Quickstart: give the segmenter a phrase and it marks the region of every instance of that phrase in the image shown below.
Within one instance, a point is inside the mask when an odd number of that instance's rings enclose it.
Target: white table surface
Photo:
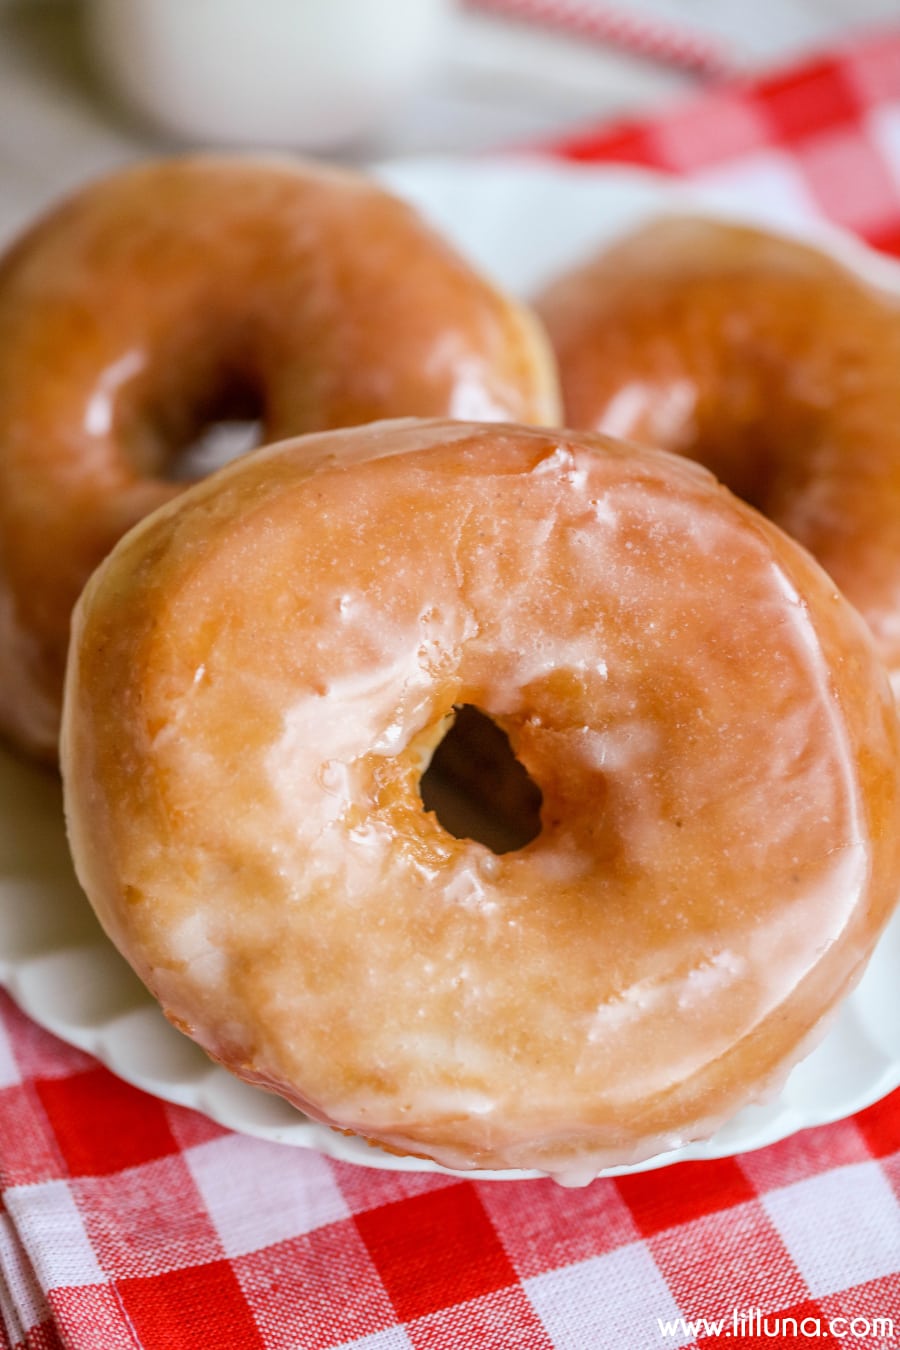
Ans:
[[[365,144],[343,149],[340,156],[352,161],[428,152],[467,153],[536,141],[589,122],[633,112],[653,112],[697,86],[694,76],[586,42],[558,37],[530,26],[461,12],[453,19],[440,70],[408,109]],[[171,151],[176,146],[134,122],[107,100],[94,77],[80,36],[79,7],[75,0],[0,0],[0,240],[6,238],[52,198],[88,178],[138,155]],[[746,67],[788,59],[852,30],[900,16],[899,0],[734,0],[619,0],[620,5],[688,24],[728,44]]]

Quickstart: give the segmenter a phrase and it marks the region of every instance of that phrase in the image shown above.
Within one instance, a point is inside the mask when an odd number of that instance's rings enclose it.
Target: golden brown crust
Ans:
[[[559,1173],[627,1161],[706,1133],[780,1079],[858,972],[897,899],[900,870],[897,721],[892,698],[864,625],[808,555],[692,463],[581,434],[412,420],[299,439],[249,456],[136,527],[90,581],[76,614],[62,741],[67,813],[77,871],[107,931],[165,1007],[214,1057],[328,1123],[452,1166],[532,1167]],[[476,705],[500,725],[543,795],[542,831],[530,845],[501,855],[446,831],[418,798],[422,739],[458,704]]]
[[[713,220],[674,218],[654,221],[553,283],[537,303],[560,361],[566,423],[691,456],[808,548],[868,621],[893,678],[900,683],[900,333],[898,303],[824,254],[788,239]]]
[[[0,728],[35,753],[55,758],[61,687],[72,605],[91,570],[132,522],[179,491],[165,476],[167,460],[211,418],[258,409],[265,439],[407,414],[554,421],[557,410],[553,365],[535,320],[476,275],[408,206],[357,176],[288,161],[205,157],[140,165],[88,188],[59,207],[20,241],[0,265]]]

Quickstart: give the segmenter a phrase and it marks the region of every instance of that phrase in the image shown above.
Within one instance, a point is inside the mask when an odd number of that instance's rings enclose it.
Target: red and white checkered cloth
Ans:
[[[839,54],[821,56],[798,68],[747,82],[723,85],[698,95],[658,121],[635,121],[578,134],[553,148],[575,160],[639,164],[699,182],[741,188],[741,200],[754,193],[783,205],[795,202],[802,216],[818,211],[876,247],[900,254],[900,31],[874,34]]]
[[[550,1182],[470,1182],[449,1177],[378,1172],[229,1133],[203,1117],[146,1096],[40,1030],[0,995],[0,1311],[8,1345],[77,1350],[403,1350],[656,1350],[667,1345],[900,1346],[900,1092],[849,1120],[738,1158],[676,1166],[566,1192]],[[900,254],[900,30],[786,74],[705,94],[667,119],[574,136],[558,152],[580,159],[636,162],[698,178],[756,184],[760,192],[801,195],[875,244]],[[678,1319],[722,1321],[719,1331],[685,1327]]]

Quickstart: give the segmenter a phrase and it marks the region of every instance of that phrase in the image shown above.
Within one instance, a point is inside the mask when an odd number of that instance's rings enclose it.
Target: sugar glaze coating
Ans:
[[[87,576],[126,528],[180,489],[165,477],[170,458],[210,419],[259,413],[265,440],[403,414],[544,422],[557,419],[555,377],[542,335],[530,315],[487,284],[406,205],[357,175],[279,159],[197,157],[143,164],[88,187],[42,220],[0,261],[0,729],[40,756],[55,758],[64,663],[72,607]]]
[[[537,304],[559,357],[567,423],[680,453],[698,460],[810,550],[868,621],[896,688],[900,689],[900,322],[898,302],[825,254],[789,239],[713,220],[665,217],[652,222],[571,271],[548,289]]]
[[[67,820],[79,877],[105,928],[176,1024],[240,1077],[275,1089],[315,1118],[454,1167],[532,1168],[576,1178],[703,1136],[779,1080],[861,969],[897,898],[900,849],[897,722],[890,690],[863,623],[807,554],[691,462],[582,434],[511,427],[406,421],[297,439],[247,456],[137,526],[95,573],[76,610],[62,741]],[[423,748],[451,707],[473,703],[501,725],[543,795],[542,831],[530,845],[502,855],[446,832],[418,797]]]

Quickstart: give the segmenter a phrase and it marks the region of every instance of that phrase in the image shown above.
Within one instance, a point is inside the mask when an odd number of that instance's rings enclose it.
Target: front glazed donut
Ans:
[[[276,1090],[316,1119],[455,1167],[526,1168],[583,1175],[708,1133],[743,1104],[772,1089],[859,972],[898,895],[898,726],[889,689],[862,622],[805,552],[690,462],[584,435],[500,426],[404,422],[297,439],[242,459],[135,528],[91,579],[76,611],[62,742],[68,825],[79,876],[106,930],[178,1026],[242,1078]],[[420,800],[421,767],[454,706],[478,707],[502,728],[543,797],[539,835],[503,854],[447,831]]]
[[[538,304],[559,358],[567,424],[628,438],[695,458],[809,549],[865,617],[900,692],[900,311],[896,301],[823,253],[788,239],[714,220],[671,218],[652,222],[553,283]]]
[[[552,370],[533,319],[481,280],[404,204],[359,177],[287,162],[198,157],[134,168],[90,187],[58,208],[20,241],[0,265],[0,729],[41,756],[54,757],[70,611],[87,576],[127,527],[179,489],[165,478],[169,462],[205,423],[225,417],[259,416],[265,440],[404,414],[552,421],[556,412]]]

